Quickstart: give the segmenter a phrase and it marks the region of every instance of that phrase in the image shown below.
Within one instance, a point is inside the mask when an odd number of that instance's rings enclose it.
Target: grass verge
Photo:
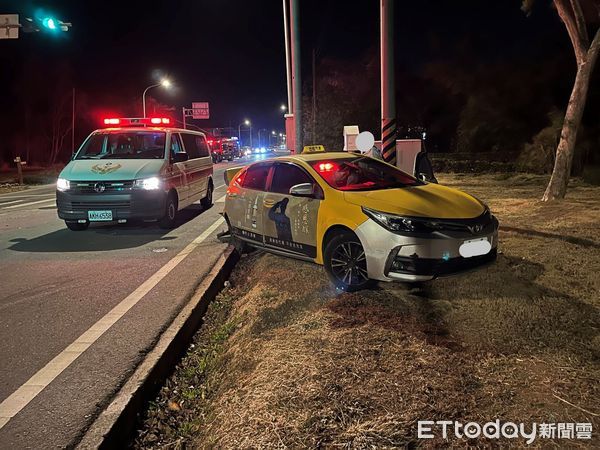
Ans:
[[[505,421],[529,423],[592,423],[592,440],[538,439],[533,446],[599,447],[600,381],[600,257],[600,189],[574,180],[566,200],[545,205],[538,202],[547,180],[537,175],[441,175],[441,182],[468,191],[487,201],[500,220],[502,229],[499,260],[494,266],[475,272],[422,285],[380,284],[377,289],[351,294],[339,294],[332,289],[321,267],[258,252],[242,258],[232,276],[230,285],[209,308],[204,325],[194,340],[194,344],[149,409],[134,445],[139,448],[216,447],[220,448],[323,447],[368,448],[418,446],[513,445],[524,446],[524,440],[494,441],[458,439],[418,441],[416,429],[418,420]]]

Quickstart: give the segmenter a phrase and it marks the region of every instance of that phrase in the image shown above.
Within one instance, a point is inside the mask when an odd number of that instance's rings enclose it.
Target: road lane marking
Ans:
[[[4,426],[55,379],[101,336],[108,330],[147,294],[196,248],[204,241],[220,226],[226,221],[221,217],[214,223],[130,294],[55,357],[13,393],[0,404],[0,430]]]
[[[15,200],[13,201],[12,201],[0,203],[0,207],[2,207],[6,205],[22,202],[25,200]]]
[[[223,203],[225,202],[226,194],[224,195],[215,201],[215,203]]]
[[[11,192],[4,194],[0,195],[0,197],[18,194],[23,194],[27,192],[36,191],[42,189],[47,189],[51,187],[55,188],[56,184],[46,184],[48,185],[44,185],[34,188],[29,188],[18,191]]]
[[[53,202],[56,200],[53,198],[49,199],[48,199],[31,202],[14,205],[3,208],[1,209],[11,209],[16,208],[33,205],[43,203],[50,202],[52,201]]]

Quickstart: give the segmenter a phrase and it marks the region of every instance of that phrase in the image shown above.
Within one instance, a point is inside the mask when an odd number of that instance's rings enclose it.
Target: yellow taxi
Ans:
[[[477,268],[495,261],[498,241],[498,222],[484,203],[472,196],[455,189],[419,180],[391,165],[368,156],[343,152],[311,153],[280,157],[252,164],[242,169],[230,170],[225,176],[228,186],[223,213],[235,242],[255,246],[277,254],[308,260],[325,266],[328,276],[340,290],[351,291],[367,288],[372,280],[418,282]]]

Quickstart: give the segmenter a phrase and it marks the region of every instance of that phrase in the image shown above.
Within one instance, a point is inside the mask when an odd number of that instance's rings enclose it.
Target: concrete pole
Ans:
[[[71,133],[72,155],[74,155],[75,151],[75,121],[76,107],[75,98],[76,92],[74,87],[73,86],[72,93],[72,120]]]
[[[303,139],[302,114],[302,99],[301,66],[301,53],[300,30],[299,0],[291,0],[290,16],[292,44],[291,48],[292,64],[293,98],[293,109],[295,128],[295,138],[294,151],[297,155],[302,152]]]
[[[291,73],[290,49],[288,28],[289,30],[288,19],[288,0],[283,0],[283,9],[284,31],[285,52],[286,62],[286,70],[287,92],[287,111],[293,111],[293,93]]]
[[[395,98],[394,55],[394,0],[380,0],[381,26],[380,30],[381,50],[381,128],[382,154],[384,161],[396,166],[396,138],[397,132]]]

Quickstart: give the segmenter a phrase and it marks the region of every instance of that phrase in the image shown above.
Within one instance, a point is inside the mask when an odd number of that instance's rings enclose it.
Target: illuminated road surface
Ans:
[[[180,226],[173,230],[162,230],[156,224],[92,225],[84,232],[70,232],[56,214],[54,185],[0,196],[0,448],[53,448],[72,445],[132,371],[162,330],[179,311],[203,274],[210,269],[225,246],[217,241],[216,233],[225,227],[216,224],[222,210],[225,191],[223,172],[225,168],[248,163],[254,157],[215,165],[215,206],[205,211],[196,204],[181,213]],[[98,337],[95,333],[107,313],[125,300],[132,307],[121,317],[113,318],[106,331]],[[170,272],[163,267],[203,233],[202,241]]]

